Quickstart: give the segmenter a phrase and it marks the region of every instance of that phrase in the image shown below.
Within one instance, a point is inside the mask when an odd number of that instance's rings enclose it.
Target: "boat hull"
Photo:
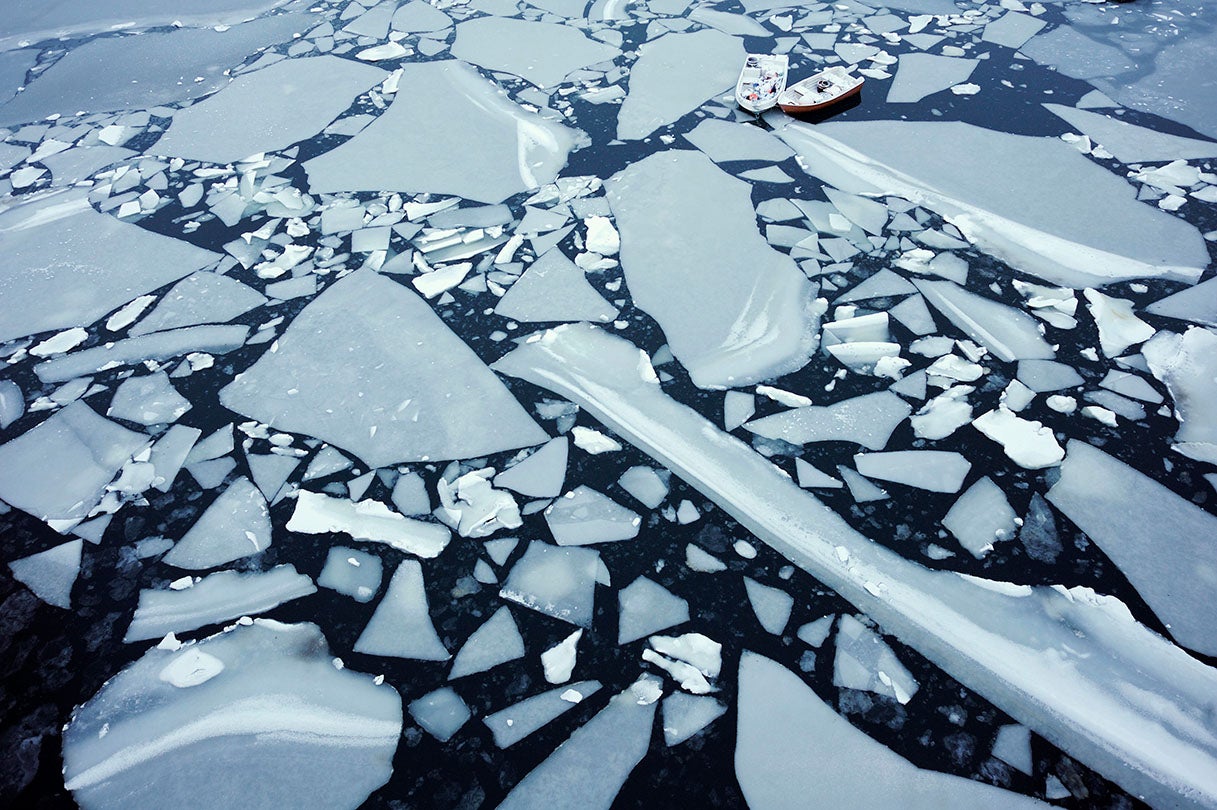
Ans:
[[[779,103],[778,105],[783,112],[794,115],[816,112],[832,106],[842,101],[858,95],[863,85],[859,83],[851,89],[822,102],[810,104],[785,104]]]

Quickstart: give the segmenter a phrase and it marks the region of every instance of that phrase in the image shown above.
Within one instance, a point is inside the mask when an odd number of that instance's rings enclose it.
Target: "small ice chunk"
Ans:
[[[639,465],[628,469],[618,479],[619,486],[640,502],[649,508],[653,509],[658,507],[668,495],[669,489],[668,485],[654,468]]]
[[[722,645],[700,633],[689,633],[676,637],[656,635],[647,640],[653,649],[664,656],[682,661],[694,667],[706,677],[716,678],[720,675],[722,660]]]
[[[181,540],[161,560],[175,567],[190,570],[201,570],[214,567],[261,552],[272,544],[272,528],[266,500],[256,486],[245,477],[240,477],[227,487],[223,493],[212,502]]]
[[[763,628],[768,632],[775,635],[782,635],[790,617],[794,602],[793,597],[783,590],[762,584],[745,576],[744,582],[748,599],[755,615]]]
[[[450,680],[485,671],[501,664],[521,658],[525,655],[524,643],[510,610],[505,606],[499,608],[484,624],[474,631],[456,654],[449,676]]]
[[[436,517],[463,537],[481,538],[489,536],[502,529],[514,529],[522,525],[522,519],[515,498],[508,491],[493,489],[489,480],[494,474],[494,468],[483,468],[462,475],[450,484],[446,479],[440,478],[437,483],[437,491],[441,504],[435,511]]]
[[[803,625],[798,628],[796,635],[803,642],[815,648],[819,648],[827,638],[831,631],[835,616],[830,614]]]
[[[1019,362],[1017,369],[1017,378],[1032,391],[1038,393],[1045,393],[1083,385],[1085,381],[1073,367],[1051,360],[1025,360]]]
[[[558,497],[565,479],[569,450],[567,437],[559,437],[549,441],[534,453],[496,476],[494,482],[498,486],[513,490],[529,497],[544,498]]]
[[[160,437],[151,449],[149,460],[154,469],[153,487],[162,492],[168,492],[201,433],[200,429],[179,425],[174,425]],[[257,479],[257,471],[251,462],[251,466]]]
[[[620,451],[623,447],[619,442],[594,429],[578,426],[571,428],[572,440],[576,446],[591,455],[598,455],[603,453]]]
[[[203,651],[197,646],[191,646],[182,651],[169,662],[159,673],[159,679],[177,688],[190,688],[205,683],[223,672],[225,665],[221,660]]]
[[[80,570],[83,543],[79,538],[61,544],[44,551],[10,562],[8,566],[14,578],[24,584],[40,599],[48,604],[67,609],[71,608],[71,592]]]
[[[1164,330],[1144,345],[1142,352],[1153,375],[1166,385],[1173,401],[1175,415],[1179,422],[1174,449],[1187,456],[1211,463],[1217,462],[1217,416],[1213,415],[1217,401],[1217,333],[1205,328],[1189,327],[1183,335]]]
[[[421,564],[414,560],[405,560],[398,566],[382,599],[353,647],[356,652],[372,655],[430,661],[446,661],[450,655],[437,633],[430,617]]]
[[[959,497],[943,519],[942,523],[959,541],[962,546],[978,559],[983,558],[993,547],[993,542],[1013,539],[1016,527],[1016,515],[1002,491],[988,476],[981,478]]]
[[[801,458],[796,458],[795,463],[797,480],[800,487],[805,488],[843,488],[843,483],[816,468]]]
[[[544,511],[545,520],[556,542],[561,546],[579,546],[605,542],[614,542],[632,539],[637,536],[641,522],[641,517],[588,486],[580,486],[558,499]]]
[[[1008,724],[1000,727],[996,736],[992,750],[992,755],[998,759],[1010,765],[1019,771],[1030,776],[1033,772],[1030,731],[1027,727],[1019,724]]]
[[[340,546],[330,548],[323,568],[317,580],[318,586],[334,590],[350,597],[359,603],[367,603],[374,597],[382,582],[382,561],[378,556],[357,550]]]
[[[591,627],[595,587],[599,561],[598,552],[582,547],[557,547],[535,539],[529,545],[523,556],[512,568],[500,592],[501,597],[542,613],[581,627]]]
[[[1007,362],[1029,359],[1050,359],[1054,357],[1053,350],[1040,333],[1035,320],[1027,314],[1006,305],[978,295],[948,281],[928,281],[918,280],[913,282],[929,302],[968,336],[990,350],[998,358]]]
[[[446,546],[450,538],[449,530],[439,525],[407,518],[397,514],[380,502],[369,500],[355,502],[301,489],[297,498],[296,507],[286,526],[287,530],[306,534],[345,533],[356,539],[383,543],[399,550],[426,558],[437,556]]]
[[[1051,429],[1036,421],[1022,419],[1003,405],[998,408],[985,413],[973,420],[972,425],[984,435],[1002,445],[1007,457],[1026,469],[1040,469],[1058,465],[1066,453],[1057,441]]]
[[[889,496],[887,492],[852,469],[839,465],[837,469],[849,490],[856,503],[863,503],[887,499]]]
[[[724,398],[724,429],[731,431],[748,421],[754,415],[756,407],[754,395],[738,391],[727,391]]]
[[[895,698],[900,704],[907,704],[920,686],[879,635],[853,616],[841,615],[835,644],[834,673],[833,684],[839,687],[867,691]]]
[[[579,628],[560,642],[541,654],[541,660],[546,680],[550,683],[559,684],[569,680],[577,660],[577,645],[583,634],[583,629]]]
[[[416,723],[441,743],[449,741],[471,717],[470,709],[451,687],[442,687],[422,696],[409,704],[409,711]]]
[[[887,103],[912,103],[965,81],[970,77],[979,62],[975,59],[966,59],[915,52],[900,55],[896,75],[889,88]]]
[[[916,436],[923,439],[938,440],[948,437],[960,427],[972,421],[972,407],[966,398],[975,390],[973,386],[957,385],[948,389],[928,402],[909,420]]]
[[[618,315],[618,309],[606,301],[587,279],[586,274],[557,248],[551,248],[532,263],[519,279],[515,281],[495,307],[496,314],[524,323],[569,321],[612,322]]]
[[[626,644],[689,620],[688,603],[653,581],[645,577],[639,577],[618,593],[619,601],[618,644]]]
[[[670,747],[681,744],[707,727],[715,720],[726,712],[727,707],[712,697],[691,695],[681,692],[676,692],[665,698],[662,704],[662,720],[665,744]]]
[[[408,516],[419,516],[431,514],[431,500],[427,493],[425,482],[417,472],[407,472],[400,475],[395,483],[391,495],[391,499],[394,505],[401,514]]]
[[[889,392],[876,392],[841,401],[828,406],[811,406],[793,409],[749,422],[745,425],[746,429],[765,438],[778,439],[795,444],[803,444],[827,441],[845,441],[854,442],[872,450],[883,449],[895,428],[912,412],[911,407],[896,395]]]
[[[954,492],[958,491],[972,464],[957,452],[925,450],[921,451],[898,451],[855,454],[854,461],[858,472],[869,478],[898,483],[935,492]]]
[[[174,389],[167,375],[162,370],[149,375],[128,378],[118,386],[106,415],[144,425],[164,424],[174,422],[191,408],[191,403]]]
[[[507,748],[546,725],[599,691],[601,684],[597,681],[583,681],[567,686],[559,687],[523,700],[513,705],[485,717],[483,721],[493,734],[496,745],[500,748]]]
[[[1108,296],[1093,289],[1085,289],[1084,294],[1088,302],[1088,307],[1099,330],[1100,344],[1104,354],[1108,357],[1116,357],[1122,354],[1129,346],[1144,342],[1154,335],[1155,329],[1134,315],[1131,301]]]
[[[716,573],[726,570],[728,566],[719,559],[694,544],[686,544],[686,550],[685,562],[690,569],[701,573]]]
[[[791,150],[771,134],[753,125],[746,123],[725,121],[707,117],[684,137],[716,163],[745,160],[766,161],[781,161],[791,156]]]

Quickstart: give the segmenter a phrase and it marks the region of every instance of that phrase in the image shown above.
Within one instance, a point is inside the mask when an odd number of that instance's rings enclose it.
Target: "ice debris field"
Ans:
[[[66,0],[0,3],[0,804],[8,807],[215,808],[572,808],[1217,808],[1217,7],[1209,0],[840,0],[797,4],[786,0]],[[860,96],[812,120],[736,110],[731,92],[747,52],[788,54],[792,81],[838,65],[867,80]]]

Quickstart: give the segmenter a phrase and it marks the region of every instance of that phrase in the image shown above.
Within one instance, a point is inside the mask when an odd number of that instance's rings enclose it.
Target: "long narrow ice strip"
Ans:
[[[1083,589],[1018,586],[928,570],[867,539],[747,446],[663,393],[646,356],[631,344],[587,325],[568,325],[531,336],[495,365],[496,370],[537,384],[569,398],[690,483],[765,542],[821,580],[959,680],[1078,759],[1155,805],[1177,807],[1217,807],[1217,673],[1134,621],[1120,601]]]

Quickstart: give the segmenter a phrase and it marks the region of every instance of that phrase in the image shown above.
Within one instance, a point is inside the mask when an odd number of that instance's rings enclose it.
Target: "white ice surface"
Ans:
[[[647,577],[640,576],[619,592],[618,644],[626,644],[688,621],[690,616],[687,602]]]
[[[885,447],[892,433],[911,413],[912,408],[896,395],[888,392],[877,392],[848,399],[826,406],[811,406],[793,409],[751,421],[745,424],[746,429],[763,437],[783,440],[796,445],[828,441],[841,441],[854,442],[874,451]]]
[[[491,731],[498,747],[507,748],[551,722],[579,704],[562,697],[572,690],[580,697],[580,703],[599,691],[601,684],[597,681],[583,681],[577,683],[565,685],[531,697],[486,716],[483,721]]]
[[[907,704],[920,688],[917,682],[878,634],[853,616],[841,615],[835,642],[833,684],[839,687],[867,691],[893,698],[901,704]]]
[[[525,654],[524,642],[509,609],[505,606],[499,608],[489,619],[472,633],[455,655],[449,676],[451,680],[482,672],[504,663],[522,658]]]
[[[556,542],[561,546],[579,546],[607,542],[630,540],[637,536],[641,522],[639,515],[617,503],[605,495],[589,487],[581,485],[554,501],[544,512],[545,520]]]
[[[965,549],[978,559],[983,557],[992,549],[994,542],[1014,539],[1016,515],[1002,491],[988,476],[979,479],[958,498],[944,517],[942,523],[956,538]]]
[[[524,555],[512,568],[500,592],[500,597],[516,602],[539,612],[582,627],[591,627],[596,578],[600,560],[598,552],[582,547],[556,547],[535,539],[529,545]]]
[[[450,50],[455,57],[491,70],[515,74],[540,87],[551,87],[560,83],[565,76],[578,69],[597,63],[611,60],[621,54],[617,48],[589,38],[577,28],[563,24],[497,17],[477,17],[456,25],[456,38]]]
[[[640,47],[640,57],[630,70],[628,94],[618,116],[617,137],[623,140],[637,140],[674,121],[699,106],[710,97],[733,86],[746,53],[739,39],[714,30],[703,30],[690,33],[670,33]]]
[[[922,810],[990,808],[1043,808],[1047,806],[1036,800],[957,776],[920,769],[874,740],[842,718],[793,673],[771,660],[746,650],[740,660],[737,737],[735,757],[736,774],[750,810],[792,810],[813,806],[855,810],[894,807]]]
[[[378,501],[366,500],[358,502],[301,489],[291,518],[286,525],[287,531],[308,534],[345,533],[354,539],[382,543],[400,551],[426,558],[435,557],[447,546],[451,535],[447,529],[439,525],[401,516]]]
[[[559,248],[552,248],[535,261],[508,290],[495,307],[495,312],[501,316],[525,323],[583,320],[604,323],[614,320],[618,314],[618,309],[606,301],[588,281],[583,271],[565,256]]]
[[[10,562],[8,566],[14,579],[22,583],[45,603],[66,609],[71,609],[71,592],[80,571],[83,543],[79,538],[58,545],[46,550]]]
[[[926,450],[909,450],[905,451],[877,452],[856,454],[854,460],[858,472],[869,478],[898,483],[935,492],[957,492],[971,467],[971,463],[958,453],[948,451]]]

